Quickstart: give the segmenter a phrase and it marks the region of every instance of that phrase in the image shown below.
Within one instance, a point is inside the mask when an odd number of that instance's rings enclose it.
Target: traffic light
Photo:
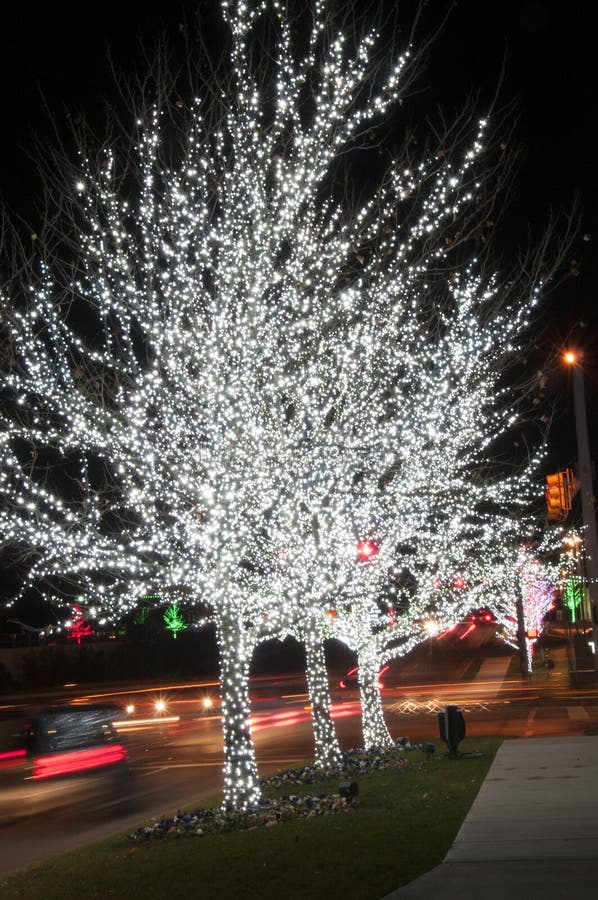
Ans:
[[[546,499],[548,520],[559,520],[565,516],[562,492],[562,485],[560,473],[546,475]]]
[[[546,476],[546,492],[547,514],[549,520],[557,520],[564,519],[571,509],[572,499],[579,488],[572,469],[565,469],[565,470],[552,474]]]

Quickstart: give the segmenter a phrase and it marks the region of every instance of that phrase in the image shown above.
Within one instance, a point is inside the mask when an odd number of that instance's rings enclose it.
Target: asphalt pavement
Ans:
[[[387,895],[384,900],[491,900],[594,900],[598,895],[598,736],[568,736],[507,740],[501,745],[487,776],[443,863],[405,886]]]

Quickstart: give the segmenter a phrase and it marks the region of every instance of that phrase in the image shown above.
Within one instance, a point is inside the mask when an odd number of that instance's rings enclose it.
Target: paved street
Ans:
[[[92,689],[81,695],[74,687],[66,696],[91,702],[137,703],[129,730],[122,733],[129,750],[132,778],[124,794],[114,795],[107,786],[99,786],[97,794],[57,795],[53,805],[30,789],[26,800],[0,788],[0,872],[5,872],[124,829],[132,828],[155,815],[196,804],[220,788],[222,760],[220,721],[216,681],[170,685],[161,689],[139,685]],[[407,735],[413,740],[432,740],[439,746],[437,713],[448,703],[455,703],[464,711],[468,738],[498,734],[506,737],[579,736],[598,724],[598,695],[595,689],[571,690],[562,654],[550,675],[540,670],[529,684],[514,673],[510,653],[484,658],[470,681],[465,676],[471,665],[467,657],[434,661],[414,659],[405,673],[390,672],[383,695],[388,724],[394,737]],[[257,679],[252,682],[253,728],[260,773],[299,764],[313,755],[311,719],[303,674]],[[337,676],[332,679],[334,716],[341,746],[347,748],[361,745],[358,691],[341,690]],[[152,707],[158,697],[165,700],[172,722],[152,718]],[[19,697],[14,704],[4,703],[4,714],[24,713],[32,698]],[[215,706],[209,715],[202,711],[202,700],[207,696],[214,698]],[[10,730],[16,720],[5,719],[4,723]],[[42,703],[52,702],[49,694]]]

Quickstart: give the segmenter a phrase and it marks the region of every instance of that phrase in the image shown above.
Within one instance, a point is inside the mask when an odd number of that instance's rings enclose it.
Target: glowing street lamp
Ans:
[[[583,374],[580,362],[580,354],[572,350],[568,350],[563,355],[564,362],[571,368],[572,374],[579,472],[578,473],[585,535],[588,581],[593,639],[594,661],[598,677],[598,543],[592,481],[592,477]]]

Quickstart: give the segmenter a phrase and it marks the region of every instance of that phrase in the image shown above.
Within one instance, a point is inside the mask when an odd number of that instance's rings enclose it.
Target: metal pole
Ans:
[[[518,644],[520,668],[521,676],[527,678],[531,675],[529,668],[527,649],[527,642],[525,618],[522,598],[518,597],[516,601],[517,625],[517,640]]]
[[[572,363],[573,388],[578,457],[578,471],[584,528],[589,597],[594,648],[594,662],[598,678],[598,544],[588,431],[583,375],[579,360]]]

